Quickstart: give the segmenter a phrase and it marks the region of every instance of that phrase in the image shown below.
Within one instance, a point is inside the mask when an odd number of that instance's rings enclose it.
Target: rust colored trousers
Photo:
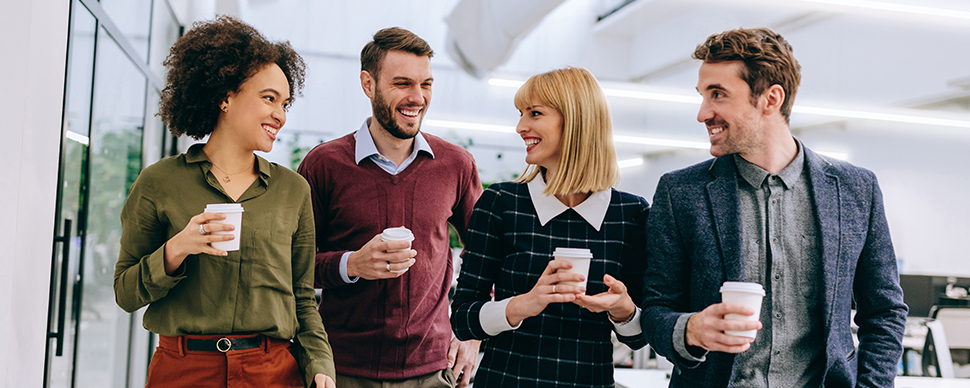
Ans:
[[[185,345],[185,339],[208,339],[252,337],[254,335],[200,335],[173,337],[159,335],[159,344],[150,363],[146,388],[180,388],[184,387],[227,388],[303,388],[302,374],[296,361],[289,351],[290,341],[262,336],[262,346],[250,349],[221,351],[189,351]]]

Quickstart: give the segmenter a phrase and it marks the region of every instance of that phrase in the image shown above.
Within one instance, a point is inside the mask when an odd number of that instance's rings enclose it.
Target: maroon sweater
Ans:
[[[422,153],[403,171],[393,176],[365,157],[358,166],[354,160],[356,142],[353,134],[319,145],[309,152],[297,171],[310,183],[317,236],[315,287],[323,289],[320,312],[332,346],[337,373],[380,380],[411,378],[446,368],[451,331],[448,315],[448,293],[452,279],[453,267],[449,245],[448,223],[452,224],[463,239],[475,203],[483,191],[472,155],[465,150],[434,136],[423,134],[434,152],[434,159]],[[416,262],[402,277],[385,280],[360,280],[347,285],[339,275],[339,262],[343,253],[358,249],[385,228],[404,225],[416,235],[411,247],[417,251]]]

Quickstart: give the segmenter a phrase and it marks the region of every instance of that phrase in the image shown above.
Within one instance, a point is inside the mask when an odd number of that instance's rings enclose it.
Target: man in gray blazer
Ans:
[[[791,136],[788,121],[800,78],[800,68],[786,39],[768,29],[738,29],[715,34],[697,48],[692,57],[701,61],[697,90],[704,97],[697,119],[707,126],[714,159],[662,176],[647,221],[648,268],[646,273],[642,325],[652,346],[675,365],[670,387],[834,387],[891,387],[902,351],[901,342],[908,307],[904,304],[880,190],[873,172],[816,154]],[[726,320],[725,314],[751,315],[756,312],[740,304],[721,303],[719,289],[724,281],[756,282],[766,289],[758,321]],[[854,300],[859,346],[854,345],[849,323]],[[758,329],[756,338],[729,335],[724,332]]]

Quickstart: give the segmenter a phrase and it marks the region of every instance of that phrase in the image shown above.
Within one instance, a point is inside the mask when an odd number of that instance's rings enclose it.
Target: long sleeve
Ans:
[[[165,241],[169,238],[167,228],[159,219],[151,194],[155,192],[152,186],[152,178],[143,174],[133,185],[121,214],[122,233],[119,259],[116,265],[114,277],[114,290],[117,304],[127,312],[132,312],[164,297],[185,276],[170,276],[165,273],[164,266]]]
[[[305,375],[305,382],[311,382],[317,373],[322,373],[336,379],[332,350],[320,316],[316,309],[316,304],[313,284],[314,280],[315,250],[314,239],[315,239],[312,207],[308,192],[300,213],[299,228],[293,237],[292,250],[294,295],[296,299],[296,316],[300,327],[294,340],[300,345],[296,349],[295,355]]]
[[[480,318],[481,310],[485,303],[491,300],[492,288],[497,279],[501,263],[501,259],[505,256],[501,239],[503,226],[501,203],[501,196],[498,191],[490,188],[483,193],[475,206],[470,219],[461,270],[458,280],[458,284],[452,307],[451,323],[456,336],[459,340],[484,339],[491,337],[482,328]]]
[[[853,288],[857,304],[856,322],[859,327],[858,334],[858,387],[893,387],[896,365],[902,354],[901,343],[908,309],[903,302],[894,252],[883,206],[882,194],[875,176],[869,171],[872,194],[870,215],[865,243],[860,255]]]
[[[343,286],[347,284],[340,276],[340,262],[343,255],[348,250],[332,250],[325,244],[328,234],[332,232],[330,227],[332,219],[330,212],[330,193],[333,188],[328,186],[327,166],[323,166],[323,158],[317,159],[305,158],[296,171],[310,184],[312,209],[315,226],[316,245],[315,252],[315,264],[314,288],[331,289]]]
[[[646,231],[646,246],[648,263],[644,277],[642,326],[647,336],[648,341],[658,353],[667,358],[679,367],[691,368],[696,367],[697,363],[683,358],[675,349],[674,340],[674,330],[677,320],[689,307],[690,303],[686,285],[690,283],[690,262],[684,247],[672,206],[669,177],[665,176],[659,181],[647,220]]]

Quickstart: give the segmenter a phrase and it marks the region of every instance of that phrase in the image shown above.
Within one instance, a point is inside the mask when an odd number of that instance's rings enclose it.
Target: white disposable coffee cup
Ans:
[[[758,321],[760,318],[760,313],[763,298],[766,294],[763,286],[757,283],[743,282],[724,282],[720,290],[722,297],[722,302],[741,304],[750,308],[755,313],[749,316],[737,314],[727,314],[724,318],[732,320]],[[755,338],[758,330],[748,330],[746,331],[725,331],[726,334],[746,337]]]
[[[381,235],[381,240],[386,242],[387,241],[405,241],[410,242],[414,240],[414,236],[412,232],[408,229],[404,227],[394,227],[392,228],[386,228]],[[394,252],[400,250],[390,250],[387,252]]]
[[[413,233],[408,229],[404,227],[395,227],[391,228],[386,228],[381,235],[381,241],[405,241],[410,242],[414,240]],[[410,268],[406,268],[398,271],[389,271],[395,273],[401,273],[406,272]],[[408,248],[398,249],[387,250],[387,252],[398,252]]]
[[[226,215],[226,219],[209,221],[209,223],[218,224],[222,223],[231,224],[235,227],[232,231],[217,231],[211,233],[217,235],[226,234],[230,234],[234,236],[233,240],[213,242],[210,244],[212,247],[226,251],[238,251],[240,247],[241,228],[243,208],[241,204],[235,203],[221,203],[217,204],[208,204],[204,211],[212,213],[222,213]]]
[[[561,269],[556,272],[569,272],[581,274],[584,279],[580,282],[567,282],[569,281],[560,282],[563,284],[576,285],[585,288],[587,285],[587,281],[590,263],[593,256],[590,250],[585,248],[569,248],[557,247],[554,251],[553,255],[556,260],[568,261],[573,264],[571,269]]]

